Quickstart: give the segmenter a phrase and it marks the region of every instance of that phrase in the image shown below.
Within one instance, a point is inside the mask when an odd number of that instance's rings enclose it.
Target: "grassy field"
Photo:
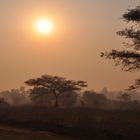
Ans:
[[[13,107],[1,108],[0,113],[0,124],[3,125],[7,125],[13,128],[23,129],[28,130],[30,130],[30,134],[23,135],[29,137],[30,140],[36,140],[34,139],[42,140],[41,137],[45,140],[44,133],[40,133],[38,132],[52,133],[57,135],[55,136],[63,136],[71,139],[90,140],[94,139],[95,140],[103,139],[112,140],[131,140],[131,139],[135,140],[140,139],[140,111],[126,110],[94,110],[85,108],[85,109],[80,108],[66,109],[51,109],[43,107],[31,107],[28,106],[24,107]],[[0,128],[0,134],[5,135],[3,134],[7,133],[6,135],[10,136],[11,134],[16,135],[22,139],[23,134],[18,134],[12,131],[8,132],[1,132],[2,131]],[[28,140],[28,138],[25,139]]]

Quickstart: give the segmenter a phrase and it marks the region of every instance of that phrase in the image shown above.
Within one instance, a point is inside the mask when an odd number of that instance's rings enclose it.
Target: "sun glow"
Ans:
[[[40,19],[42,20],[38,20],[35,25],[36,30],[40,33],[44,34],[48,34],[48,33],[52,32],[53,28],[53,23],[51,21],[44,19]]]

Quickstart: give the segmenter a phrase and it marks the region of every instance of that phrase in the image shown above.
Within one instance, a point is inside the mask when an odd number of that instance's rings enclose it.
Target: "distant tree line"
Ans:
[[[24,82],[27,85],[32,87],[26,91],[24,87],[22,87],[19,89],[13,89],[9,91],[4,91],[0,93],[0,107],[11,105],[12,106],[22,106],[26,105],[39,106],[44,106],[50,108],[73,108],[78,107],[82,108],[101,109],[135,109],[140,109],[140,105],[139,101],[137,101],[131,96],[130,95],[130,91],[111,92],[107,90],[107,88],[102,89],[100,92],[96,92],[92,90],[83,90],[81,89],[88,87],[87,82],[83,81],[79,81],[69,80],[63,77],[47,75],[43,75],[43,76],[34,79],[30,79]],[[114,99],[109,96],[114,95],[112,94],[117,95]]]

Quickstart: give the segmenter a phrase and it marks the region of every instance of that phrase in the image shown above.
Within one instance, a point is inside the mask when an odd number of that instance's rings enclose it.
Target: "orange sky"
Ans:
[[[111,61],[100,58],[100,52],[103,51],[112,49],[121,48],[122,44],[122,39],[116,35],[116,31],[125,27],[121,19],[121,15],[125,12],[128,7],[133,7],[139,4],[139,0],[89,0],[60,0],[62,1],[54,0],[0,0],[0,41],[0,62],[1,66],[0,71],[0,90],[22,87],[24,81],[30,78],[34,78],[44,74],[49,74],[67,77],[68,79],[83,80],[88,81],[90,90],[91,89],[99,90],[104,87],[114,90],[124,89],[136,79],[140,73],[130,73],[122,72],[119,67],[115,67]],[[35,21],[43,17],[45,17],[53,21],[55,25],[54,31],[50,34],[43,36],[37,33],[33,27]]]

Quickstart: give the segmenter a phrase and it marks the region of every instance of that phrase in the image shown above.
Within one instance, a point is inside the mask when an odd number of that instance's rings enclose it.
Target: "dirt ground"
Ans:
[[[10,127],[8,126],[0,125],[0,140],[70,140],[70,139],[59,136],[45,131],[34,131],[23,129]]]

